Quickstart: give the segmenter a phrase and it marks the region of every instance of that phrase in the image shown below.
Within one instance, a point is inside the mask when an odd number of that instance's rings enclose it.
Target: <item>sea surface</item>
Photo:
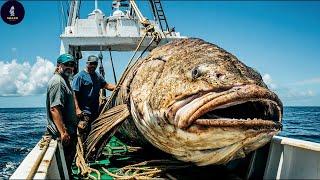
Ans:
[[[29,153],[45,132],[46,126],[46,113],[45,108],[15,108],[17,109],[9,108],[0,108],[0,178],[8,179],[24,158]],[[284,107],[283,130],[279,135],[316,142],[320,143],[320,107]]]

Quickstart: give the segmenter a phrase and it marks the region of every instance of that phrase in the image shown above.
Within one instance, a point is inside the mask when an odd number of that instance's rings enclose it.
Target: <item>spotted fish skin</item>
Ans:
[[[122,140],[132,145],[145,146],[151,146],[172,155],[180,160],[194,163],[198,165],[223,164],[237,158],[241,158],[250,152],[266,144],[280,131],[283,108],[282,103],[275,93],[269,90],[258,72],[252,68],[247,66],[225,50],[211,43],[206,42],[200,39],[190,38],[174,41],[153,50],[144,58],[137,61],[127,73],[118,93],[115,97],[113,105],[128,104],[131,115],[121,126],[117,134]]]

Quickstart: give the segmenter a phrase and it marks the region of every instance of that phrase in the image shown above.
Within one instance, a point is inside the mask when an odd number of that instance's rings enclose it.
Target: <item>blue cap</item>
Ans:
[[[74,62],[74,57],[72,55],[65,53],[67,54],[63,54],[58,57],[57,62],[58,64],[62,64],[72,61],[70,62]]]

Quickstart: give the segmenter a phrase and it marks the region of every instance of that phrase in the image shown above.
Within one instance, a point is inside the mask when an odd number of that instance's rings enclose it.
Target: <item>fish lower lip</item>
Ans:
[[[270,120],[256,119],[257,118],[251,119],[246,119],[248,120],[240,119],[234,119],[224,118],[220,118],[218,119],[198,119],[194,121],[194,124],[198,125],[214,127],[229,127],[248,128],[256,128],[261,129],[266,128],[270,129],[271,128],[278,129],[282,129],[282,124],[279,122],[275,122]]]
[[[233,88],[225,92],[218,93],[210,92],[198,98],[194,99],[189,103],[185,105],[176,111],[173,123],[179,128],[185,129],[194,123],[199,123],[205,125],[204,122],[208,121],[207,125],[211,124],[210,126],[214,124],[219,125],[232,126],[241,125],[250,126],[250,124],[255,124],[254,122],[243,121],[240,119],[247,119],[247,117],[240,117],[236,114],[233,118],[229,116],[229,111],[231,114],[234,110],[233,107],[240,106],[240,111],[238,107],[237,111],[240,115],[244,110],[249,115],[250,115],[249,119],[253,119],[256,118],[262,120],[260,123],[256,122],[256,125],[263,122],[269,120],[272,124],[272,121],[276,121],[280,122],[282,117],[282,106],[281,102],[275,94],[267,89],[259,86],[253,85],[245,85],[245,86]],[[262,107],[258,107],[258,110],[263,109],[263,110],[270,111],[271,117],[267,116],[268,117],[251,116],[254,112],[254,110],[248,107],[242,108],[247,103],[252,103],[250,102],[258,104],[260,103]],[[201,117],[211,111],[221,110],[225,111],[224,116],[212,118],[210,117]],[[218,119],[222,120],[222,119],[230,121],[229,123],[219,123]],[[205,121],[197,119],[210,119]],[[233,123],[233,121],[238,121],[240,122]]]

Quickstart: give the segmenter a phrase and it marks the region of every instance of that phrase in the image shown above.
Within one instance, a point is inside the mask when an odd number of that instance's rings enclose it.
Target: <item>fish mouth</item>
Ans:
[[[237,86],[221,92],[213,91],[198,93],[178,101],[171,105],[167,114],[169,121],[177,127],[182,129],[186,129],[192,125],[197,125],[213,127],[231,127],[267,129],[271,129],[280,130],[282,127],[281,121],[282,117],[282,104],[276,94],[266,88],[255,85],[244,85],[240,86]]]

